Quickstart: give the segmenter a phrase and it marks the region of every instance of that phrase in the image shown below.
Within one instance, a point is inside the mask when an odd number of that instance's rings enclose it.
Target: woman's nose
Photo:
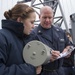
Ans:
[[[34,28],[35,27],[33,23],[32,28]]]

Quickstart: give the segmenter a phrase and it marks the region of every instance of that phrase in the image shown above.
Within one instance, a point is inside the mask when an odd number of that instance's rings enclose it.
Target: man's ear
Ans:
[[[20,17],[18,17],[17,20],[17,22],[22,22],[22,18]]]

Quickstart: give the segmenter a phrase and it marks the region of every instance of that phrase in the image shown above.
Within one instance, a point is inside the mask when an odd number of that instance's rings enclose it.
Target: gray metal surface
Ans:
[[[29,42],[24,48],[23,51],[23,57],[25,61],[26,62],[33,65],[34,66],[41,66],[39,65],[45,64],[49,62],[50,62],[51,53],[50,52],[52,49],[47,46],[41,42],[39,41],[35,41],[37,40]]]
[[[74,13],[70,15],[71,24],[72,28],[72,35],[74,46],[75,44],[75,13]]]

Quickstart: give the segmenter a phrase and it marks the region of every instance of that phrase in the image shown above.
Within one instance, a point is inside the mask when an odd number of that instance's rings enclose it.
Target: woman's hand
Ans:
[[[42,66],[38,66],[37,68],[36,66],[36,74],[40,74],[42,69]]]

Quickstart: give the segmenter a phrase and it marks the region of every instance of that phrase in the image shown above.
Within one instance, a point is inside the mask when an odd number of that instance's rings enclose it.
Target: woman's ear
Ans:
[[[23,18],[19,17],[17,18],[17,22],[21,22],[22,24],[22,19]]]

